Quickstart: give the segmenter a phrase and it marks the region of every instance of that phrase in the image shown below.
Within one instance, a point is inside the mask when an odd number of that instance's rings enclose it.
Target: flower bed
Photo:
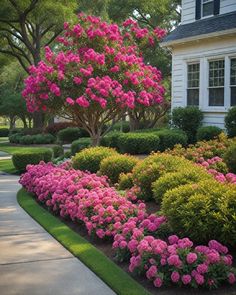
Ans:
[[[129,271],[141,274],[145,274],[148,280],[153,281],[154,286],[158,287],[172,283],[180,285],[189,285],[193,287],[202,286],[209,288],[216,288],[222,283],[227,281],[232,285],[235,281],[235,271],[232,267],[232,258],[228,253],[228,249],[224,246],[215,241],[210,241],[208,247],[204,246],[194,247],[192,242],[188,238],[180,239],[176,236],[170,236],[167,242],[158,238],[159,230],[167,221],[164,216],[148,215],[143,202],[137,201],[133,190],[129,191],[122,197],[114,188],[109,187],[106,177],[71,169],[69,162],[55,167],[52,163],[42,163],[27,166],[27,172],[21,176],[20,183],[25,187],[27,191],[33,193],[40,202],[44,204],[56,213],[75,221],[83,222],[89,235],[95,235],[99,238],[109,237],[114,240],[113,247],[116,251],[119,260],[130,259]]]

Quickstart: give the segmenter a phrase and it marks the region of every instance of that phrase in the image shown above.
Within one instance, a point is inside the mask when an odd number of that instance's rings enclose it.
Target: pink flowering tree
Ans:
[[[164,88],[161,84],[161,72],[155,67],[145,64],[142,55],[142,47],[147,46],[154,46],[165,35],[165,31],[159,28],[150,31],[146,28],[140,28],[136,22],[130,19],[124,22],[122,27],[104,22],[97,17],[80,14],[76,25],[64,24],[64,34],[57,38],[58,43],[53,52],[49,47],[45,47],[45,61],[41,61],[38,65],[29,67],[30,75],[25,81],[25,88],[22,94],[26,100],[28,111],[33,112],[40,110],[66,116],[88,131],[91,137],[93,145],[98,145],[101,138],[107,131],[103,128],[109,123],[114,123],[121,119],[129,111],[152,107],[161,104],[163,100]]]

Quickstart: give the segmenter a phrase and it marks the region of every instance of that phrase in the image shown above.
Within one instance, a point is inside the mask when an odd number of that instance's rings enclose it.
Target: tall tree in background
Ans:
[[[23,69],[27,72],[30,65],[37,65],[42,57],[42,49],[53,42],[57,36],[61,33],[65,19],[68,20],[72,20],[75,16],[74,12],[76,8],[76,1],[68,0],[69,1],[61,0],[54,1],[50,0],[2,0],[0,10],[0,53],[16,58]],[[34,123],[35,127],[42,127],[43,121],[42,115],[39,112],[38,115],[34,116]]]

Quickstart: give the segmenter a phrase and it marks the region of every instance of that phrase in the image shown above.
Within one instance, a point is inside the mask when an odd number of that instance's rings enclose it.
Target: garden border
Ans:
[[[100,278],[115,292],[120,295],[150,295],[150,293],[146,290],[131,277],[121,269],[112,261],[99,250],[78,234],[71,229],[57,218],[38,204],[32,196],[22,187],[17,194],[17,200],[20,206],[50,234],[75,256],[80,260]]]

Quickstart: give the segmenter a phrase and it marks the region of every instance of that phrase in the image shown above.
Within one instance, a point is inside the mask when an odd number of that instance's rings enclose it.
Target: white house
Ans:
[[[215,125],[224,128],[224,117],[228,109],[232,106],[236,105],[236,0],[182,0],[182,17],[181,24],[163,40],[162,46],[168,47],[172,52],[172,109],[181,106],[193,105],[198,106],[204,113],[204,125]]]

